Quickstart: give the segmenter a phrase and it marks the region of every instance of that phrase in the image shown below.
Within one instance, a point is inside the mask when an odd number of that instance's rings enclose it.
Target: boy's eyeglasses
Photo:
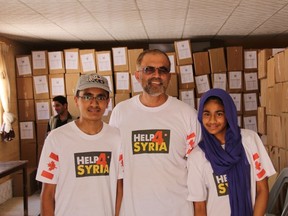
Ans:
[[[87,102],[89,101],[90,102],[94,100],[94,99],[98,102],[102,102],[107,100],[108,98],[104,95],[99,95],[95,96],[89,95],[84,95],[82,96],[78,96],[78,98],[80,98]]]
[[[158,73],[161,74],[168,74],[170,71],[171,70],[166,67],[163,66],[159,67],[147,66],[142,68],[142,72],[145,72],[143,73],[150,75],[148,74],[152,74],[156,72],[157,69],[158,71]]]

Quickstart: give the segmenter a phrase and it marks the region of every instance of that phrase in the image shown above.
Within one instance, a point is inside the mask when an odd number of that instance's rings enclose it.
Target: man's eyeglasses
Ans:
[[[103,95],[91,96],[93,95],[84,95],[82,96],[78,96],[78,98],[80,98],[87,102],[89,101],[90,102],[94,100],[94,99],[98,102],[102,102],[107,100],[108,99],[107,96]]]
[[[156,72],[157,69],[158,71],[158,73],[161,74],[168,74],[170,71],[171,70],[164,66],[159,67],[147,66],[145,67],[143,67],[142,70],[144,73],[150,75],[148,74],[152,74]]]

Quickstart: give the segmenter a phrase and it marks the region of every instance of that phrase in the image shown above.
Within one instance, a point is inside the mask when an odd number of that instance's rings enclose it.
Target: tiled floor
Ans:
[[[0,205],[0,215],[3,216],[22,216],[24,215],[23,206],[23,198],[21,197],[13,197],[13,198]],[[29,216],[38,216],[40,213],[40,196],[39,192],[37,192],[30,196],[29,195],[28,204],[28,212]]]

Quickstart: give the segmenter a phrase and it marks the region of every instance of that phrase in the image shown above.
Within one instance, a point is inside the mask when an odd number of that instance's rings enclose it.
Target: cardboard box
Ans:
[[[195,93],[194,89],[180,89],[179,92],[179,99],[184,102],[191,106],[192,107],[196,109],[195,97]]]
[[[267,87],[273,87],[275,84],[276,83],[275,78],[275,58],[273,57],[274,58],[270,58],[267,62]]]
[[[127,71],[129,70],[128,61],[128,51],[127,47],[114,47],[113,49],[112,47],[113,63],[113,68],[114,72],[118,72]]]
[[[228,91],[231,92],[238,93],[243,91],[243,72],[241,71],[229,71],[228,74]]]
[[[200,97],[207,91],[211,88],[210,85],[210,76],[208,75],[201,75],[199,76],[195,76],[196,90],[196,96],[199,97]]]
[[[255,115],[244,115],[243,118],[243,126],[245,129],[249,129],[252,130],[257,133],[258,129],[257,128],[257,114]]]
[[[282,141],[283,145],[282,145],[288,152],[288,113],[282,113],[281,116],[281,123],[282,137]]]
[[[49,99],[45,100],[35,100],[36,119],[36,122],[39,123],[48,123],[49,120],[51,116],[51,103]]]
[[[171,78],[167,89],[166,92],[169,95],[174,97],[178,97],[178,76],[175,72],[174,74],[171,74]]]
[[[65,96],[66,94],[66,90],[64,78],[64,74],[49,74],[49,80],[50,98],[52,98],[59,95]]]
[[[258,107],[258,114],[257,112],[258,120],[258,133],[262,134],[263,135],[267,134],[267,123],[266,108],[264,107]]]
[[[275,96],[275,92],[274,87],[270,87],[272,88],[267,88],[266,101],[266,114],[269,115],[273,115],[277,112],[275,111],[276,107],[274,102]]]
[[[226,47],[227,59],[227,67],[228,71],[243,71],[243,47],[241,46],[235,46],[231,47]]]
[[[36,178],[37,169],[36,167],[32,167],[27,169],[27,193],[29,196],[35,193],[38,189]],[[22,172],[19,172],[14,175],[13,176],[12,183],[13,193],[13,197],[23,197],[23,176]]]
[[[96,68],[96,62],[95,49],[82,49],[84,50],[79,50],[80,62],[80,68],[81,74],[96,73],[97,73]]]
[[[135,75],[130,73],[131,87],[131,94],[132,96],[140,94],[143,90],[142,86],[141,85],[135,77]],[[169,86],[168,87],[169,89]]]
[[[44,142],[46,138],[47,134],[48,123],[36,123],[36,127],[37,139],[37,146],[44,145]]]
[[[48,52],[45,50],[41,51],[32,51],[32,61],[33,75],[45,75],[49,73],[48,62]]]
[[[17,76],[19,77],[28,76],[32,76],[32,68],[31,55],[20,55],[16,56],[16,62],[17,68],[16,66],[17,72]]]
[[[111,51],[97,51],[96,53],[96,57],[97,73],[100,75],[113,75],[112,70],[112,64],[111,55]]]
[[[18,114],[19,121],[35,121],[35,106],[33,98],[28,100],[18,100]]]
[[[237,114],[240,115],[238,114],[243,114],[243,97],[242,93],[230,93],[230,95],[233,100],[237,110]]]
[[[103,115],[102,120],[103,121],[108,124],[109,124],[110,117],[113,109],[114,107],[114,97],[110,97],[110,100],[108,106]]]
[[[72,116],[79,117],[80,115],[78,107],[76,105],[74,98],[74,96],[69,96],[68,94],[67,98],[68,106],[68,110]]]
[[[261,79],[260,82],[260,106],[265,107],[266,107],[267,93],[267,78],[263,78],[265,79]]]
[[[262,79],[267,77],[267,63],[268,59],[272,56],[272,49],[263,49],[258,52],[258,79]]]
[[[49,93],[49,82],[48,75],[40,75],[38,76],[33,76],[33,85],[34,99],[49,99],[50,94]]]
[[[218,88],[222,89],[226,91],[228,86],[227,81],[227,75],[224,71],[224,73],[215,73],[211,74],[212,80],[212,87],[214,88]]]
[[[80,73],[81,71],[80,66],[80,62],[79,49],[75,48],[73,49],[66,49],[64,50],[65,58],[65,65],[66,73]]]
[[[115,92],[118,94],[125,94],[129,93],[130,95],[131,91],[130,80],[130,76],[129,72],[115,72],[114,74],[115,88],[116,88]]]
[[[112,97],[114,96],[114,87],[113,76],[111,75],[104,75],[104,76],[108,81],[109,88],[111,92],[110,92],[109,96]],[[130,75],[129,73],[128,75]]]
[[[188,65],[193,63],[192,54],[192,47],[190,41],[191,40],[179,40],[181,41],[176,41],[174,42],[174,46],[176,54],[176,57],[177,65]]]
[[[122,101],[126,100],[130,98],[130,94],[128,93],[123,93],[125,94],[121,93],[122,94],[116,93],[115,96],[114,103],[115,101],[115,106]]]
[[[37,165],[37,148],[36,141],[34,142],[21,142],[20,145],[20,159],[23,160],[28,160],[28,167],[36,167]]]
[[[258,77],[258,76],[257,72],[248,72],[244,73],[244,90],[247,92],[259,92]]]
[[[128,57],[129,73],[134,74],[137,69],[137,67],[136,63],[138,56],[145,50],[141,49],[128,49]]]
[[[273,126],[272,133],[272,139],[273,141],[272,145],[275,146],[282,148],[285,148],[285,143],[283,143],[283,139],[281,125],[281,117],[279,116],[272,116],[272,128]]]
[[[24,122],[19,122],[20,137],[21,143],[31,142],[35,142],[36,140],[35,121],[26,121]]]
[[[258,50],[249,49],[245,49],[247,50],[244,50],[244,71],[256,71],[258,68]]]
[[[239,127],[242,128],[243,128],[243,116],[241,115],[237,115],[237,122]]]
[[[285,82],[288,81],[288,48],[286,48],[284,52],[285,59],[284,62],[285,66],[284,67],[285,72],[284,73],[284,80]]]
[[[65,69],[64,58],[63,51],[54,51],[52,52],[48,52],[48,56],[49,72],[51,74],[58,74],[65,73]]]
[[[16,78],[17,84],[17,98],[20,99],[32,99],[34,98],[33,87],[33,81],[32,77],[18,77]]]
[[[176,69],[177,71],[176,66],[176,53],[174,52],[168,52],[170,53],[166,53],[170,61],[170,72],[171,74],[175,74],[177,72]]]
[[[225,59],[224,48],[213,48],[208,50],[209,54],[210,64],[211,69],[211,73],[227,72],[226,61]]]
[[[195,73],[195,75],[201,75],[210,74],[210,68],[209,55],[207,51],[205,52],[201,52],[193,53],[193,58]]]
[[[195,88],[194,75],[193,68],[191,64],[189,65],[184,65],[178,66],[178,67],[177,71],[179,72],[178,76],[179,86],[180,89],[190,89]]]
[[[257,115],[258,99],[258,94],[256,93],[243,93],[243,97],[244,111],[245,114]]]
[[[65,74],[65,85],[66,95],[74,96],[74,94],[76,94],[75,90],[78,80],[80,76],[80,74],[78,73],[73,73],[69,74]]]
[[[271,160],[275,170],[279,173],[280,171],[279,154],[279,148],[274,146],[271,146],[270,155]]]
[[[281,111],[285,113],[288,113],[288,105],[287,107],[288,101],[288,82],[284,82],[282,85],[282,100],[281,100],[282,102]]]
[[[275,62],[275,82],[277,83],[286,81],[285,80],[285,54],[284,52],[280,52],[274,55],[276,56],[274,56]]]
[[[281,109],[283,106],[287,106],[287,104],[283,104],[283,101],[281,100],[283,92],[283,85],[282,83],[278,83],[276,84],[275,84],[274,88],[274,92],[275,98],[273,100],[274,105],[275,109],[275,110],[274,114],[278,116],[282,115],[281,114]]]

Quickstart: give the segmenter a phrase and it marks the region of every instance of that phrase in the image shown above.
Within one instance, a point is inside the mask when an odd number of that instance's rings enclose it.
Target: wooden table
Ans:
[[[27,183],[27,165],[28,161],[24,160],[20,160],[18,161],[14,161],[0,162],[0,178],[7,176],[16,172],[20,170],[22,170],[23,178],[23,194],[24,212],[24,216],[28,216],[28,202]]]

